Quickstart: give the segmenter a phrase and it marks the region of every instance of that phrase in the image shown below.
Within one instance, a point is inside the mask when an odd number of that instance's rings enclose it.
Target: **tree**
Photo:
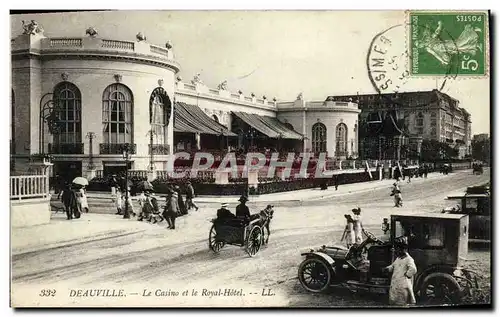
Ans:
[[[448,143],[442,142],[435,140],[423,140],[421,150],[421,157],[422,161],[427,162],[433,162],[443,160],[447,160],[452,159],[457,157],[459,153],[458,149],[451,147]]]
[[[471,144],[472,150],[472,155],[473,159],[489,163],[490,159],[490,138],[486,138],[488,139],[473,139]]]

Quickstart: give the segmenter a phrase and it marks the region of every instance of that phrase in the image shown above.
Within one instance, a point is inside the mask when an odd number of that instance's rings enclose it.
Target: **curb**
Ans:
[[[70,247],[75,246],[86,243],[121,237],[132,235],[147,231],[145,230],[136,230],[136,231],[116,233],[112,234],[108,233],[99,233],[94,236],[90,237],[86,237],[76,240],[78,241],[70,240],[47,244],[39,246],[30,247],[23,249],[12,250],[11,255],[12,257],[19,256],[24,256],[33,253],[66,247]]]

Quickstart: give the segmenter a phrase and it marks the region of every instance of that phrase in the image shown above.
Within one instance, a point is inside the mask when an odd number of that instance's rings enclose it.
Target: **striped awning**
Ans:
[[[274,117],[266,116],[262,116],[254,114],[242,112],[233,112],[233,114],[252,127],[263,134],[271,138],[293,139],[298,140],[303,140],[303,135],[289,128],[283,123]]]
[[[211,118],[196,105],[191,105],[181,102],[176,102],[174,106],[174,131],[178,132],[182,132],[206,134],[230,136],[237,136],[231,132],[223,125],[217,122]]]

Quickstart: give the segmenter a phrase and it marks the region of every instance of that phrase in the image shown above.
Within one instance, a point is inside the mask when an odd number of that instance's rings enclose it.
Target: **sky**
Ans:
[[[111,12],[87,12],[16,15],[11,15],[11,37],[22,34],[22,20],[35,20],[44,27],[46,37],[83,37],[88,26],[94,26],[102,38],[136,41],[135,35],[139,32],[144,33],[150,43],[163,46],[169,39],[172,43],[175,57],[181,66],[180,76],[188,83],[198,71],[204,83],[213,88],[226,79],[228,83],[228,89],[235,92],[241,90],[247,95],[253,92],[259,97],[265,95],[270,99],[274,97],[281,101],[293,101],[301,91],[306,100],[324,100],[330,95],[376,93],[369,79],[366,61],[371,41],[379,33],[395,25],[405,23],[405,13],[401,11],[115,11]],[[489,78],[461,78],[449,82],[443,91],[459,101],[461,106],[472,114],[472,133],[490,133],[490,91]],[[411,78],[401,91],[430,90],[438,87],[442,78],[420,79]],[[399,40],[401,47],[405,47],[404,33]]]

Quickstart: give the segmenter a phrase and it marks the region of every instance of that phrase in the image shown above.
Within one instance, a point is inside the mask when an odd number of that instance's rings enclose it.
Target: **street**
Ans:
[[[69,289],[112,288],[125,290],[127,305],[184,306],[327,306],[375,306],[386,305],[383,297],[366,294],[353,294],[345,290],[332,290],[330,294],[311,294],[302,289],[297,278],[298,265],[302,261],[300,252],[326,244],[339,243],[345,224],[343,215],[355,207],[361,207],[364,227],[377,235],[382,235],[380,227],[383,218],[395,213],[408,214],[426,212],[440,212],[442,208],[450,204],[444,200],[447,194],[462,191],[468,186],[484,183],[490,181],[490,172],[488,168],[483,175],[472,175],[471,171],[454,173],[433,178],[414,180],[410,183],[402,182],[404,204],[403,208],[394,208],[389,188],[381,188],[324,199],[317,199],[299,204],[291,202],[285,203],[276,202],[269,245],[265,247],[253,258],[248,257],[243,248],[226,245],[218,255],[208,249],[208,236],[211,225],[209,221],[215,214],[219,204],[202,204],[198,212],[192,211],[188,216],[178,218],[177,230],[166,230],[166,223],[156,224],[142,223],[132,220],[123,220],[111,210],[109,214],[84,214],[81,219],[65,223],[66,227],[76,226],[76,222],[100,222],[108,224],[110,231],[117,222],[122,227],[129,223],[139,232],[107,237],[71,245],[12,255],[12,279],[13,303],[23,303],[25,298],[32,299],[42,288],[55,288],[60,296],[39,299],[42,304],[72,303],[72,305],[93,305],[123,303],[123,298],[104,298],[72,297],[68,300]],[[471,249],[469,255],[472,266],[475,260],[489,262],[481,264],[485,276],[490,277],[489,252]],[[242,289],[245,296],[215,296],[212,292],[221,288]],[[263,208],[266,204],[250,204],[252,214]],[[60,213],[54,216],[54,221],[64,221],[64,215]],[[189,290],[189,295],[183,296],[183,290]]]

